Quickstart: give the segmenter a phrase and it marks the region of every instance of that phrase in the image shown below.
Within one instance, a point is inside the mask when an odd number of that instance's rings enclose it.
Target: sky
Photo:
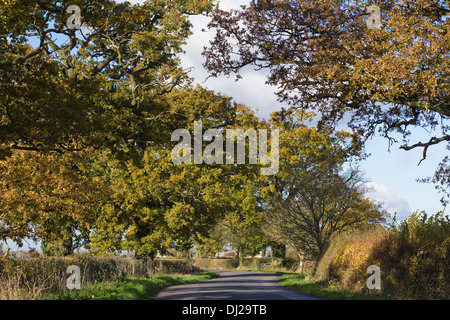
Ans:
[[[372,155],[359,165],[368,181],[367,186],[373,190],[366,195],[369,199],[381,203],[392,215],[395,211],[397,220],[403,220],[416,210],[425,211],[429,214],[434,214],[444,209],[440,202],[441,196],[435,189],[434,185],[421,183],[415,180],[432,176],[439,163],[448,153],[445,144],[439,144],[429,148],[426,160],[417,166],[422,158],[422,149],[414,149],[410,151],[399,150],[399,145],[392,146],[389,151],[387,139],[376,137],[366,143],[366,152]],[[209,89],[232,97],[235,102],[244,104],[253,109],[259,117],[267,119],[271,112],[278,110],[284,105],[278,102],[275,93],[275,89],[265,83],[266,79],[265,73],[248,68],[241,72],[242,79],[236,82],[233,76],[207,79],[209,74],[202,66],[204,59],[202,52],[214,35],[213,31],[202,32],[202,28],[206,30],[209,18],[202,16],[192,16],[191,20],[193,27],[193,34],[189,39],[184,49],[186,53],[181,57],[183,68],[192,68],[190,76],[194,78],[195,82]],[[219,0],[220,7],[225,10],[236,9],[243,4],[247,4],[249,0]],[[412,130],[414,141],[428,141],[431,137],[424,129]],[[34,247],[33,243],[26,243],[23,249]],[[141,3],[145,1],[134,0],[130,3]],[[448,209],[444,212],[448,213]]]
[[[441,196],[435,189],[433,184],[418,183],[416,180],[432,176],[439,163],[448,153],[445,144],[440,144],[430,147],[425,161],[418,165],[422,157],[422,149],[414,149],[410,151],[399,150],[399,145],[394,145],[389,149],[387,139],[380,137],[376,137],[366,143],[366,150],[371,156],[359,165],[365,173],[365,177],[370,181],[367,185],[373,190],[366,195],[373,201],[382,202],[387,210],[392,213],[397,212],[397,220],[403,220],[416,210],[425,211],[429,214],[434,214],[444,209],[440,202]],[[232,97],[236,102],[244,104],[258,111],[257,115],[262,118],[268,118],[271,112],[279,110],[283,105],[276,100],[275,88],[266,84],[266,75],[262,72],[247,68],[240,73],[243,79],[236,82],[234,77],[208,78],[208,73],[202,66],[204,59],[201,54],[204,47],[208,45],[214,35],[213,31],[202,32],[202,28],[206,30],[209,18],[202,16],[197,16],[190,18],[193,25],[193,33],[185,47],[186,54],[181,58],[184,68],[194,68],[190,74],[196,82],[207,88]],[[219,0],[220,8],[228,10],[232,8],[236,9],[250,1],[224,0]],[[412,131],[413,141],[428,141],[431,137],[425,130],[420,128]]]
[[[375,137],[366,143],[365,148],[370,157],[359,165],[368,181],[367,185],[372,191],[367,194],[370,199],[384,204],[384,208],[392,214],[396,212],[398,221],[405,219],[416,210],[425,211],[429,214],[434,214],[445,209],[440,202],[441,196],[436,190],[434,184],[428,184],[417,182],[417,180],[432,176],[439,163],[449,153],[444,143],[430,147],[427,154],[427,159],[418,165],[422,157],[422,149],[415,149],[408,151],[399,149],[399,145],[388,146],[388,140],[381,137]],[[193,68],[189,75],[198,83],[204,87],[229,96],[233,98],[235,102],[244,104],[256,111],[258,116],[267,119],[271,112],[278,110],[285,105],[278,102],[275,93],[275,88],[266,84],[266,77],[265,73],[247,68],[240,73],[242,79],[237,82],[233,77],[208,78],[208,73],[202,66],[204,59],[202,52],[214,35],[213,31],[201,32],[207,29],[209,18],[202,16],[193,16],[191,20],[193,27],[193,33],[184,49],[186,54],[182,56],[182,62],[184,69]],[[225,10],[238,9],[242,5],[248,4],[250,0],[218,0],[220,7]],[[426,142],[432,137],[423,129],[419,128],[412,131],[413,142]],[[132,0],[131,3],[141,3],[145,1]]]

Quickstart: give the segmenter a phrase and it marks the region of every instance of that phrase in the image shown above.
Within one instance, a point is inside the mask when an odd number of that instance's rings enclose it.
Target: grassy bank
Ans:
[[[57,294],[67,289],[68,267],[72,265],[78,266],[81,272],[80,277],[81,288],[86,288],[94,284],[122,281],[124,279],[150,278],[154,275],[161,274],[182,275],[198,275],[202,269],[193,266],[191,262],[178,259],[139,260],[134,258],[104,257],[98,257],[85,254],[77,254],[69,257],[40,257],[10,258],[0,257],[0,300],[33,300],[46,295]]]
[[[193,275],[156,274],[150,278],[146,277],[126,278],[124,279],[90,284],[80,290],[64,290],[56,294],[50,294],[42,296],[41,299],[46,300],[141,300],[150,299],[155,296],[158,291],[164,287],[192,282],[208,280],[219,276],[211,271],[201,271],[199,274]]]
[[[264,271],[275,273],[279,276],[278,280],[281,285],[288,288],[312,295],[329,299],[344,300],[368,300],[389,299],[389,298],[378,293],[358,293],[349,291],[343,288],[339,283],[335,283],[317,280],[310,275],[290,272],[274,271]]]

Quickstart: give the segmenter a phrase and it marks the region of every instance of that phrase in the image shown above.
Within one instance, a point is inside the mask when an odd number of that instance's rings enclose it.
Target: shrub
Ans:
[[[390,297],[401,299],[450,299],[450,220],[441,213],[429,217],[425,212],[415,212],[407,219],[399,223],[394,222],[391,226],[389,231],[377,230],[349,233],[338,235],[332,238],[330,246],[318,265],[317,274],[318,280],[340,283],[343,287],[351,291],[360,292],[368,291],[366,287],[366,281],[368,277],[366,270],[369,265],[376,265],[380,267],[381,273],[381,289],[383,294]]]
[[[441,213],[429,217],[425,212],[416,212],[406,220],[392,226],[389,236],[372,252],[372,257],[382,261],[382,284],[387,292],[394,297],[417,299],[450,299],[450,220]]]
[[[298,269],[299,263],[297,260],[289,257],[284,257],[282,258],[273,258],[272,261],[272,265],[270,269],[288,271],[295,271]]]
[[[163,259],[159,259],[155,261],[154,272],[158,273],[167,274],[197,274],[200,272],[200,268],[197,267],[192,263],[185,260],[179,260],[171,259],[167,260]]]
[[[240,265],[239,267],[243,269],[257,270],[261,269],[261,264],[266,264],[271,263],[271,259],[269,258],[265,258],[247,257],[242,260]]]
[[[339,282],[345,289],[356,292],[364,290],[366,283],[367,276],[366,271],[368,266],[373,265],[379,265],[380,261],[374,260],[371,256],[373,249],[383,241],[387,234],[382,228],[373,229],[350,232],[334,236],[331,240],[329,247],[318,264],[316,274],[319,280],[323,280],[333,282]]]

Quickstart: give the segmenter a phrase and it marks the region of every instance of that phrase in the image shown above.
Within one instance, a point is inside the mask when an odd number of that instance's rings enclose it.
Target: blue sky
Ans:
[[[374,190],[367,195],[373,200],[384,203],[386,209],[392,213],[397,211],[397,219],[406,219],[414,210],[426,210],[430,215],[443,210],[440,200],[441,196],[437,192],[433,184],[416,183],[416,179],[432,176],[439,163],[448,153],[445,143],[430,147],[425,161],[418,165],[422,157],[422,149],[407,151],[399,149],[399,145],[393,145],[389,151],[387,139],[376,137],[366,143],[366,151],[372,155],[360,165],[361,169],[365,172],[365,176],[371,181],[368,185]],[[195,67],[190,75],[201,85],[210,89],[230,96],[237,102],[259,110],[257,113],[260,117],[267,118],[271,112],[280,109],[282,105],[277,101],[274,88],[265,84],[265,73],[257,72],[249,68],[241,73],[243,79],[237,82],[231,77],[210,78],[206,81],[208,74],[202,66],[204,59],[201,55],[204,46],[208,46],[208,42],[214,34],[213,32],[202,32],[202,29],[207,29],[208,18],[201,16],[196,16],[191,19],[194,26],[192,35],[185,48],[186,54],[182,59],[184,68]],[[432,137],[423,129],[419,128],[412,131],[412,142],[427,141]],[[219,0],[222,9],[237,8],[241,5],[250,1]]]
[[[369,198],[375,201],[384,203],[384,207],[391,213],[397,212],[397,220],[406,219],[414,210],[424,210],[431,215],[443,209],[440,200],[441,196],[435,189],[433,184],[423,184],[415,180],[432,176],[438,164],[449,153],[444,143],[429,148],[427,159],[417,166],[422,157],[422,149],[407,151],[399,149],[399,145],[393,145],[388,152],[388,141],[380,137],[376,137],[366,143],[366,151],[372,155],[359,166],[365,173],[365,177],[370,181],[367,185],[374,190],[367,194]],[[208,74],[202,66],[204,59],[201,54],[204,47],[213,36],[213,32],[202,32],[206,27],[209,19],[202,16],[196,16],[191,18],[193,25],[193,34],[185,47],[186,54],[181,58],[184,68],[193,68],[190,74],[198,84],[231,97],[237,102],[244,104],[254,109],[261,118],[267,118],[271,112],[278,110],[283,106],[277,101],[274,88],[265,84],[265,74],[261,72],[256,72],[249,68],[241,73],[243,79],[236,83],[233,77],[210,78],[206,81]],[[250,1],[220,0],[220,6],[224,9],[238,8],[241,4],[245,4]],[[413,141],[429,141],[430,135],[424,130],[420,128],[412,132]],[[34,247],[33,242],[23,248]],[[129,2],[135,3],[144,2],[137,0]]]

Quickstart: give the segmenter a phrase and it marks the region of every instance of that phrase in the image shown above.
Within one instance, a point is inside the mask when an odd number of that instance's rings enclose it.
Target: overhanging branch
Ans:
[[[419,165],[426,159],[427,151],[430,146],[438,144],[445,141],[450,141],[450,135],[446,135],[438,138],[434,137],[433,137],[427,142],[425,143],[419,142],[410,146],[403,146],[399,148],[407,151],[420,147],[424,148],[423,151],[423,157],[419,163]]]

